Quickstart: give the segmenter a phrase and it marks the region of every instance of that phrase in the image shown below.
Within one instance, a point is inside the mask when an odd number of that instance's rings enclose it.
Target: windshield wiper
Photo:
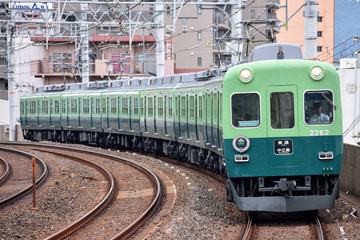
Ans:
[[[331,100],[331,99],[326,96],[324,92],[323,91],[322,96],[329,104],[331,104],[334,109],[335,110],[336,110],[336,106]]]

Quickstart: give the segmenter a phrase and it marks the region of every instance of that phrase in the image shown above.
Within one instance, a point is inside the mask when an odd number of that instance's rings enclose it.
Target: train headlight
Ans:
[[[246,83],[250,82],[253,78],[253,74],[251,70],[247,68],[245,68],[241,70],[239,75],[240,79],[241,82]]]
[[[248,150],[250,146],[250,142],[249,138],[243,135],[238,135],[240,136],[235,137],[232,142],[233,148],[237,151],[241,153],[242,153]]]
[[[312,67],[310,71],[310,75],[313,80],[321,80],[324,76],[325,74],[323,68],[319,66],[316,66]]]

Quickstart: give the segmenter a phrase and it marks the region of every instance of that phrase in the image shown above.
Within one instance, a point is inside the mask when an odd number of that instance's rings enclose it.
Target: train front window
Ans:
[[[232,95],[231,99],[232,119],[232,123],[234,127],[257,127],[260,123],[260,104],[259,95],[255,93],[241,93]]]
[[[293,128],[295,123],[294,122],[294,96],[292,92],[273,92],[275,93],[271,93],[271,100],[270,98],[271,104],[270,103],[271,111],[271,124],[272,128],[276,129]]]
[[[305,93],[304,100],[305,122],[310,125],[327,124],[331,124],[333,121],[333,110],[335,106],[333,100],[333,96],[332,92],[325,90],[321,91],[309,91]]]

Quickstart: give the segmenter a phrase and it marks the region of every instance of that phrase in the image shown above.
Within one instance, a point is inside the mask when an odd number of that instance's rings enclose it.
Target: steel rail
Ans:
[[[3,165],[4,171],[4,172],[0,177],[0,186],[5,183],[8,178],[9,178],[11,170],[10,172],[10,167],[9,163],[5,160],[6,159],[0,158],[0,164]]]
[[[35,158],[37,163],[41,168],[42,169],[42,173],[36,181],[36,188],[37,188],[44,183],[47,178],[49,174],[49,171],[45,161],[34,155],[18,150],[11,149],[0,147],[0,150],[18,154],[22,155],[29,158],[29,159],[34,158]],[[1,200],[0,203],[0,208],[2,208],[10,203],[11,203],[20,199],[30,193],[31,193],[33,185],[29,185],[29,186],[5,199]]]
[[[143,226],[147,221],[154,213],[158,211],[162,204],[162,199],[164,199],[166,194],[164,193],[165,189],[162,185],[162,183],[158,177],[150,170],[132,161],[122,157],[117,157],[109,154],[103,153],[87,150],[70,147],[54,146],[50,147],[65,150],[69,150],[75,151],[81,153],[85,153],[95,155],[99,157],[107,157],[108,159],[112,159],[116,161],[123,162],[137,169],[147,175],[152,182],[154,189],[153,199],[145,211],[135,220],[127,227],[117,234],[110,239],[125,239],[135,234],[141,226]],[[54,234],[45,240],[62,239],[68,236],[83,226],[89,221],[91,220],[105,208],[106,208],[108,203],[111,203],[111,199],[116,199],[117,191],[114,191],[115,187],[115,181],[113,178],[111,181],[111,193],[109,192],[106,197],[107,199],[104,198],[101,203],[96,206],[94,210],[85,215],[71,226],[68,227]],[[51,151],[47,151],[48,152],[54,154],[65,155],[63,156],[69,157],[69,155],[58,153]],[[42,144],[36,144],[36,146],[43,147],[49,147]],[[36,149],[36,150],[45,152],[47,152],[43,150]],[[107,173],[111,175],[108,171],[104,169]],[[92,163],[96,166],[96,164]]]

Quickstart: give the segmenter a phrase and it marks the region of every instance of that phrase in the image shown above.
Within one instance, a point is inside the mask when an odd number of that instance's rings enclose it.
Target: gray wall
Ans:
[[[344,144],[344,152],[342,168],[340,178],[340,187],[342,191],[349,191],[349,195],[350,194],[354,196],[360,197],[360,146],[357,146],[348,144]]]
[[[6,126],[8,125],[0,125],[0,142],[4,142],[9,141],[9,134],[7,130],[6,132]],[[24,141],[23,135],[22,133],[22,129],[20,125],[18,124],[16,124],[16,140],[19,141]]]

